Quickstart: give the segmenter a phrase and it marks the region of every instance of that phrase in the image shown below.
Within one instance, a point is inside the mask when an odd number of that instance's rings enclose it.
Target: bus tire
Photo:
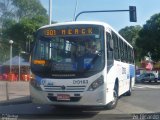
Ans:
[[[116,84],[114,88],[113,94],[114,98],[114,100],[107,104],[105,108],[108,110],[114,109],[117,105],[118,101],[118,84]]]
[[[157,79],[155,79],[156,84],[157,83]]]
[[[132,92],[132,84],[131,86],[132,82],[130,79],[130,81],[129,90],[127,91],[125,95],[127,96],[131,96]]]

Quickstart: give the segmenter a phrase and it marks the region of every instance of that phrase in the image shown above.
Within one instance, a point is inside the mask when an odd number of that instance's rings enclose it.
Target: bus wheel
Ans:
[[[116,107],[118,100],[118,89],[114,89],[113,96],[114,97],[113,101],[112,101],[108,104],[106,105],[106,109],[111,110],[109,109],[114,109]]]

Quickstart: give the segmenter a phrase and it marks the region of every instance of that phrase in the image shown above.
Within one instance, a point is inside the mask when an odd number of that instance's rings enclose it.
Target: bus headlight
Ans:
[[[105,77],[101,76],[97,79],[89,86],[88,91],[93,91],[99,87],[104,84],[104,78]]]
[[[31,74],[30,84],[36,89],[38,90],[42,90],[39,83],[36,81],[36,78],[34,74]]]

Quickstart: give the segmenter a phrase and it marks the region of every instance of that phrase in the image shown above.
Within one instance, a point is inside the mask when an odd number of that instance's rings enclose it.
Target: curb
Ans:
[[[8,100],[0,102],[0,106],[11,105],[21,104],[32,103],[30,97],[31,96],[25,96],[27,97],[13,99],[6,101]]]

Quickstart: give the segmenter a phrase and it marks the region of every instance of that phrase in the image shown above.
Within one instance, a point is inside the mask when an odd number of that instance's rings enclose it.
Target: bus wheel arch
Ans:
[[[127,91],[125,95],[127,96],[131,96],[132,92],[132,78],[131,76],[129,86],[129,90]]]
[[[114,98],[112,102],[111,100],[111,102],[107,104],[105,108],[109,110],[112,109],[113,109],[117,106],[119,95],[119,84],[118,77],[115,81],[113,92],[113,98]]]

